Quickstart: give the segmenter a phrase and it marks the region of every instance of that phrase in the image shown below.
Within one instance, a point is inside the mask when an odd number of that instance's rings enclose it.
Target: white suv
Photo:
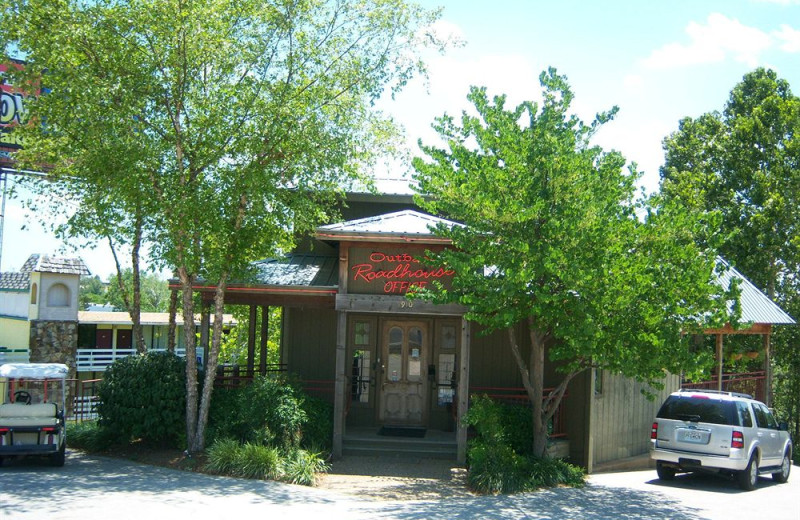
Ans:
[[[651,459],[655,460],[659,479],[672,480],[677,472],[710,471],[735,475],[741,489],[750,490],[755,488],[759,474],[771,474],[774,481],[782,483],[788,481],[792,460],[792,446],[788,431],[784,424],[778,425],[769,409],[762,403],[753,399],[749,395],[705,390],[681,390],[670,395],[662,405],[652,426],[651,437]]]

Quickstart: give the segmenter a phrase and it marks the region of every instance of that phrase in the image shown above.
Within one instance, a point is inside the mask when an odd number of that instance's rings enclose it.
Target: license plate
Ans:
[[[698,444],[708,444],[710,436],[710,432],[705,430],[689,429],[680,429],[678,432],[678,441],[683,442]]]

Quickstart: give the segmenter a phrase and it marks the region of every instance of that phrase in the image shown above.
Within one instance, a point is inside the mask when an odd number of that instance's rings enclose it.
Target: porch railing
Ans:
[[[137,353],[136,349],[77,349],[76,365],[78,372],[103,372],[114,362]],[[175,353],[181,357],[185,357],[185,348],[175,349]],[[202,362],[202,349],[197,349],[198,358],[198,362]],[[148,349],[148,352],[163,352],[167,349],[159,348],[161,349]]]
[[[524,388],[506,387],[470,387],[470,395],[480,394],[481,395],[486,395],[496,401],[511,404],[523,406],[530,406],[529,398]],[[563,400],[551,420],[551,429],[550,438],[563,438],[567,437],[566,428],[563,411]],[[545,387],[544,392],[545,397],[554,389]],[[568,392],[564,394],[565,399],[569,395]]]
[[[8,363],[29,363],[29,353],[28,349],[13,349],[5,347],[0,347],[0,365]]]
[[[722,379],[722,390],[728,392],[736,392],[752,395],[755,399],[765,402],[766,398],[766,375],[764,371],[755,371],[743,373],[724,373]],[[719,389],[718,377],[714,374],[709,380],[698,382],[690,382],[686,381],[682,383],[681,387],[685,389],[702,389],[715,390]]]

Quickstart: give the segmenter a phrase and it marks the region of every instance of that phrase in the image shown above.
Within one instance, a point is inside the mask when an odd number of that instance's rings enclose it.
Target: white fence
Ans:
[[[78,372],[103,372],[114,362],[120,359],[137,354],[136,349],[78,349],[77,354],[76,363]],[[185,357],[185,348],[175,349],[175,353],[181,357]],[[198,349],[198,363],[202,363],[202,349]],[[167,349],[149,349],[148,352],[163,352]]]

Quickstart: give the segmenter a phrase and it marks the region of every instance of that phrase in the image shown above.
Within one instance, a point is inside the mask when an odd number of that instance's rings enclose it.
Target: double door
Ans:
[[[429,397],[429,379],[428,375],[430,354],[430,327],[427,321],[385,320],[381,327],[381,343],[380,363],[379,420],[384,425],[425,426],[427,422]]]

